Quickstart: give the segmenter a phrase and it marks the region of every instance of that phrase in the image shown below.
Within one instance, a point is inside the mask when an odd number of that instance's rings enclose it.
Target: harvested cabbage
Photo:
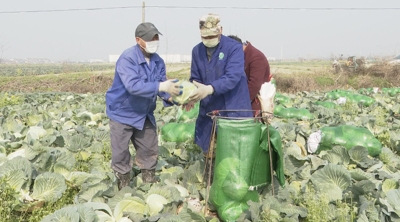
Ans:
[[[173,101],[180,104],[181,105],[187,104],[189,102],[189,98],[197,88],[194,84],[188,81],[185,80],[177,82],[182,86],[183,86],[182,93],[181,95],[175,96],[172,97]]]

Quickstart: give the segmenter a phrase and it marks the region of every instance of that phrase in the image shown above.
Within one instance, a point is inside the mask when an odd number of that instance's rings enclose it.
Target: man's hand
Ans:
[[[187,112],[194,108],[194,104],[196,104],[194,102],[190,102],[187,104],[182,106],[182,110],[185,110]]]
[[[168,100],[168,102],[173,103],[175,105],[179,106],[180,104],[176,102],[172,99],[172,98],[171,96]]]
[[[211,95],[214,91],[213,87],[210,85],[206,85],[199,83],[195,81],[192,82],[197,86],[197,88],[192,95],[191,95],[189,99],[195,103],[203,99],[209,95]]]
[[[180,81],[177,79],[173,79],[175,80],[168,80],[160,83],[159,86],[159,91],[162,92],[166,92],[170,94],[171,96],[175,96],[180,95],[182,94],[182,90],[183,86],[178,84],[177,82]]]

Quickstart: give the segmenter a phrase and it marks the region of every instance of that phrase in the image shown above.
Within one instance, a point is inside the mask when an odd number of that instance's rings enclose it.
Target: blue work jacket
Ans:
[[[221,35],[221,40],[213,54],[210,61],[208,61],[207,52],[205,45],[200,43],[194,47],[192,53],[191,76],[190,80],[196,81],[206,85],[211,85],[214,89],[214,93],[201,100],[198,118],[196,122],[195,137],[195,143],[201,147],[204,152],[208,152],[212,125],[212,121],[210,117],[206,116],[206,113],[216,110],[251,110],[251,104],[246,76],[244,70],[244,52],[241,44],[234,40],[225,36]],[[253,117],[253,112],[221,112],[221,115],[232,117]]]
[[[115,75],[112,87],[106,92],[106,112],[109,118],[120,123],[129,125],[137,129],[142,130],[147,116],[154,126],[156,125],[155,119],[153,113],[156,107],[156,103],[157,95],[164,99],[164,105],[168,106],[173,104],[165,102],[171,96],[167,93],[159,92],[159,83],[166,80],[166,73],[165,64],[162,58],[161,59],[157,53],[151,55],[149,64],[147,63],[139,45],[136,45],[124,51],[116,63]]]

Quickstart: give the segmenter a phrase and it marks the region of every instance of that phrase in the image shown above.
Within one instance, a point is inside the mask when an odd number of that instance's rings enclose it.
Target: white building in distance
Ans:
[[[109,63],[116,63],[120,56],[121,55],[109,55]]]
[[[190,63],[191,61],[191,55],[172,54],[161,54],[160,56],[164,61],[164,62],[168,64],[173,63]]]

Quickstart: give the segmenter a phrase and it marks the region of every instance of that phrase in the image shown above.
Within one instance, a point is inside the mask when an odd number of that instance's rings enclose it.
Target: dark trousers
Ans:
[[[141,169],[148,170],[152,170],[156,168],[158,155],[158,146],[157,131],[155,126],[151,122],[147,117],[143,130],[139,130],[129,125],[123,124],[110,120],[111,145],[112,151],[112,169],[120,173],[124,174],[129,172],[132,168],[133,164],[133,160],[129,152],[129,141],[133,141],[132,142],[136,150],[135,164]]]

